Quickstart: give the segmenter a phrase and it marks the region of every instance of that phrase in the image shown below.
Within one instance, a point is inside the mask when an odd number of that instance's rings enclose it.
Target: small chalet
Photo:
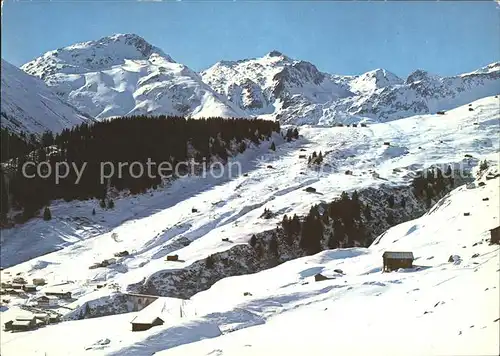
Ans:
[[[132,331],[144,331],[149,329],[155,326],[161,325],[165,322],[159,317],[151,316],[145,316],[139,315],[132,320]]]
[[[34,318],[38,321],[36,322],[43,325],[49,324],[50,319],[48,314],[43,313],[37,313],[33,315],[36,317]]]
[[[7,331],[11,331],[12,329],[12,325],[14,321],[11,320],[4,323],[4,330]]]
[[[36,299],[37,305],[40,307],[49,307],[56,306],[58,301],[58,297],[50,295],[43,295],[45,296],[41,296]]]
[[[16,320],[14,320],[11,326],[11,330],[14,331],[25,331],[30,330],[35,328],[37,324],[36,322],[36,318],[32,315],[33,316],[22,316],[16,317]]]
[[[1,288],[6,288],[4,289],[12,288],[12,283],[8,282],[1,282]]]
[[[48,290],[46,291],[44,290],[45,295],[48,296],[53,296],[62,299],[71,299],[72,295],[71,296],[71,292],[62,290]]]
[[[36,292],[37,288],[37,286],[32,284],[26,284],[22,286],[22,289],[26,292]]]
[[[500,244],[500,226],[490,230],[490,244]]]
[[[61,321],[61,317],[58,315],[51,314],[49,317],[49,322],[50,324],[57,323]]]
[[[46,284],[46,282],[44,278],[34,278],[33,281],[33,285],[40,286],[42,286]]]
[[[394,252],[386,251],[383,255],[383,272],[388,271],[396,270],[400,268],[412,268],[413,264],[414,257],[412,252]]]

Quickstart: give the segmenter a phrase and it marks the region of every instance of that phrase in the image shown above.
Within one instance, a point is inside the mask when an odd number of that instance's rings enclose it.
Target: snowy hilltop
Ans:
[[[79,111],[60,98],[41,80],[27,74],[18,68],[1,59],[1,113],[2,127],[5,127],[14,132],[42,133],[44,131],[49,130],[55,132],[59,132],[67,128],[92,120],[90,116]]]
[[[22,66],[24,71],[45,81],[59,97],[77,108],[98,119],[116,116],[143,115],[156,115],[165,114],[198,117],[218,116],[229,117],[240,117],[244,114],[202,81],[198,74],[182,64],[176,62],[161,50],[153,46],[137,35],[127,34],[120,34],[74,45],[48,52],[42,56]]]

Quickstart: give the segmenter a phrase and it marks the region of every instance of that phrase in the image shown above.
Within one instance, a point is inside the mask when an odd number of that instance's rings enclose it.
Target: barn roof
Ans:
[[[414,259],[413,253],[411,252],[397,252],[387,251],[383,253],[383,258],[396,259]]]
[[[42,295],[38,297],[37,296],[36,300],[57,300],[59,299],[55,296],[51,295],[46,296],[48,295]]]
[[[13,326],[30,326],[30,325],[32,321],[33,320],[17,320],[12,323]]]
[[[52,289],[44,289],[43,292],[48,295],[51,294],[58,294],[56,295],[63,294],[71,294],[71,292],[67,290],[61,289],[54,289],[50,288]]]
[[[164,320],[159,317],[155,316],[146,316],[138,315],[140,316],[136,316],[131,322],[133,324],[146,324],[151,325],[155,323],[155,321],[160,320],[163,324]]]
[[[31,321],[36,318],[35,317],[34,315],[23,315],[19,316],[16,316],[15,320],[18,321]]]
[[[182,299],[163,297],[158,297],[157,299],[140,311],[139,311],[137,315],[131,322],[134,324],[150,324],[155,323],[156,319],[160,319],[163,322],[169,318],[179,316],[181,311]]]

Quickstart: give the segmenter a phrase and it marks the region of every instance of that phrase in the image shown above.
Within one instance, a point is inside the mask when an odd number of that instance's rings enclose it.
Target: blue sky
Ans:
[[[385,68],[403,77],[419,67],[440,75],[451,75],[472,70],[500,59],[500,11],[494,2],[360,2],[262,1],[258,2],[220,1],[189,2],[81,1],[76,2],[20,1],[7,0],[3,7],[2,30],[2,57],[15,65],[20,65],[50,50],[83,41],[95,39],[116,33],[135,33],[162,49],[176,60],[196,70],[204,69],[221,59],[230,60],[259,57],[275,48],[293,58],[311,61],[321,70],[339,74],[357,74],[376,68]]]

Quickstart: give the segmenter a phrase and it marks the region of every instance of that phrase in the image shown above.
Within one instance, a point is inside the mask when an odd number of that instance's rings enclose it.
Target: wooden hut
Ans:
[[[145,316],[139,315],[132,320],[132,331],[142,331],[147,330],[155,326],[161,325],[165,322],[159,317],[153,316]]]
[[[14,321],[12,320],[5,322],[4,325],[4,330],[6,331],[10,331],[12,330],[12,326]]]
[[[30,284],[27,284],[23,285],[22,289],[26,292],[36,292],[37,288],[36,285]]]
[[[500,244],[500,226],[490,230],[490,244]]]
[[[34,278],[32,284],[36,286],[42,286],[46,284],[46,282],[44,278]]]
[[[390,271],[395,270],[401,268],[412,268],[413,264],[414,257],[412,252],[396,252],[386,251],[383,255],[383,271]]]
[[[36,322],[41,322],[42,325],[46,325],[49,324],[49,315],[44,313],[37,313],[33,315],[36,317],[34,318],[38,321]]]
[[[33,329],[36,327],[36,320],[33,314],[32,316],[22,316],[16,317],[16,320],[12,322],[11,329],[13,331],[25,331]]]
[[[58,297],[54,296],[41,296],[36,299],[36,301],[38,306],[43,308],[45,307],[49,307],[56,306],[58,301]]]
[[[55,289],[57,290],[44,290],[45,295],[49,296],[53,296],[57,297],[61,299],[71,299],[72,295],[71,292],[63,290],[59,290]]]
[[[314,276],[316,282],[321,281],[328,280],[329,278],[325,276],[320,273],[319,273]]]

